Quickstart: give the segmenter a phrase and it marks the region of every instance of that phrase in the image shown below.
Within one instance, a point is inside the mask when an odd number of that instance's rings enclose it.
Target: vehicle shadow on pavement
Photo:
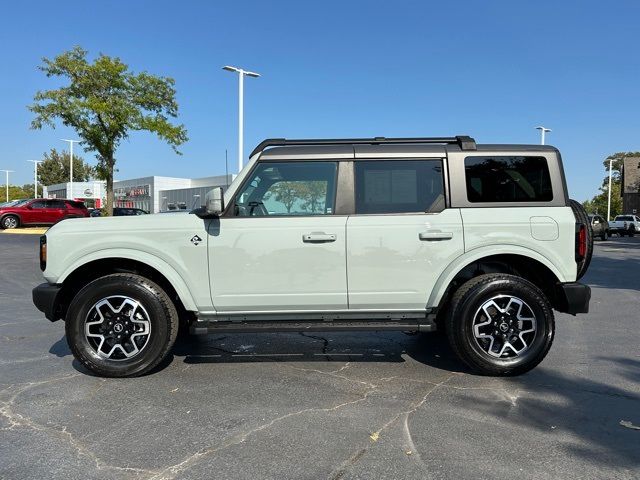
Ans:
[[[215,363],[276,362],[392,362],[405,362],[407,357],[434,368],[458,372],[468,370],[455,357],[449,347],[445,337],[436,333],[409,335],[399,332],[333,332],[313,333],[309,332],[289,333],[231,334],[222,336],[184,337],[178,340],[166,364],[181,358],[184,363],[191,364]]]

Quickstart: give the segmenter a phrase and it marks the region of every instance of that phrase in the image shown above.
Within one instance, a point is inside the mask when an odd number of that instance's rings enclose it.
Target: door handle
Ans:
[[[453,238],[453,232],[428,231],[426,232],[419,232],[419,239],[423,241],[434,241],[449,240]]]
[[[334,242],[337,237],[335,234],[329,234],[322,232],[310,232],[312,233],[304,234],[302,238],[304,243],[315,243]]]

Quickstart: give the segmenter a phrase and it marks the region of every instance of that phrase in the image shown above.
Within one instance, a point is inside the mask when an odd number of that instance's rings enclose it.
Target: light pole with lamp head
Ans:
[[[70,196],[68,193],[67,198],[72,199],[73,199],[73,145],[74,143],[78,143],[81,141],[75,140],[65,139],[61,139],[61,140],[69,143],[70,147]]]
[[[34,164],[34,198],[38,198],[37,195],[37,187],[38,183],[37,178],[37,170],[38,164],[43,162],[40,160],[26,160],[29,162],[33,162]]]
[[[1,171],[6,173],[6,202],[9,202],[9,173],[13,173],[15,171],[9,170],[0,170]]]
[[[545,143],[545,134],[546,132],[550,132],[553,130],[543,127],[545,126],[537,126],[536,129],[540,130],[541,134],[541,145],[544,145]]]
[[[223,66],[223,70],[239,73],[239,104],[238,106],[239,110],[238,117],[239,115],[238,123],[239,127],[238,150],[238,172],[242,171],[243,165],[243,94],[243,85],[244,75],[255,78],[260,77],[260,74],[253,72],[244,70],[240,68],[231,66]]]

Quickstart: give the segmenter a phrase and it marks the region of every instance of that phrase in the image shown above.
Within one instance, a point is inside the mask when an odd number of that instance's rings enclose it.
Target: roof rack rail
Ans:
[[[251,152],[250,158],[269,147],[279,146],[302,145],[310,146],[317,145],[347,145],[351,144],[358,145],[371,144],[369,145],[396,144],[457,144],[461,150],[476,150],[476,142],[472,137],[463,135],[452,137],[435,137],[413,138],[391,138],[381,137],[367,138],[345,139],[286,139],[282,138],[268,139],[263,141]]]

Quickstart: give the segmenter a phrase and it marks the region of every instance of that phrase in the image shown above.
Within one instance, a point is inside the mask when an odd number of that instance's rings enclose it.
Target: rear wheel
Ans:
[[[530,370],[543,360],[550,348],[554,337],[555,324],[551,305],[543,293],[536,286],[524,279],[513,275],[503,274],[486,274],[473,278],[464,284],[457,290],[452,299],[446,327],[448,339],[452,348],[461,360],[477,373],[484,375],[502,376],[522,374]]]
[[[20,223],[19,219],[17,216],[13,215],[8,215],[4,217],[0,223],[3,229],[13,229],[18,227]]]
[[[160,363],[167,354],[175,341],[178,330],[178,314],[174,305],[168,296],[158,285],[142,276],[131,274],[112,274],[97,279],[85,286],[72,301],[67,314],[65,327],[68,344],[77,360],[90,370],[98,375],[108,377],[126,377],[137,376],[147,373]]]
[[[628,232],[628,236],[630,237],[634,237],[636,233],[636,230],[634,225],[633,225],[629,228]]]
[[[586,251],[583,259],[577,262],[577,271],[576,280],[580,279],[586,272],[590,264],[593,251],[593,230],[587,214],[582,204],[575,200],[571,199],[569,202],[577,222],[585,225],[586,231]]]
[[[608,239],[609,235],[609,234],[608,230],[604,230],[600,238],[601,238],[603,241]]]

